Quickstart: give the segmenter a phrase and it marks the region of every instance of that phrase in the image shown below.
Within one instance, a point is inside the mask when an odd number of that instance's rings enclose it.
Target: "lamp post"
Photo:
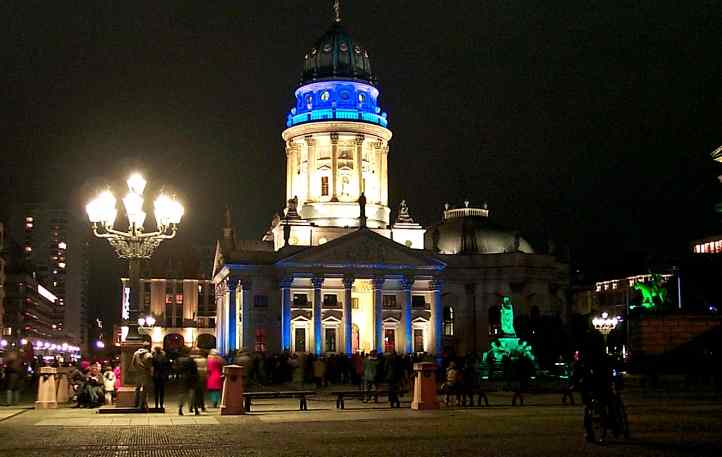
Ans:
[[[619,317],[612,317],[610,318],[607,312],[602,312],[600,316],[592,319],[592,323],[595,329],[599,331],[603,335],[604,339],[605,347],[606,352],[608,353],[607,340],[608,334],[618,325],[619,321]]]
[[[127,375],[128,353],[132,354],[144,342],[138,330],[140,268],[142,259],[149,259],[154,251],[162,241],[174,238],[179,224],[184,212],[183,206],[173,198],[161,192],[154,202],[154,213],[157,229],[151,232],[145,232],[143,225],[147,216],[143,209],[143,194],[146,184],[145,180],[139,173],[133,173],[127,181],[129,191],[122,201],[126,212],[129,225],[126,231],[117,230],[113,227],[117,214],[116,199],[109,190],[103,191],[85,207],[95,236],[106,239],[114,249],[119,258],[128,260],[128,272],[130,293],[129,300],[128,333],[125,342],[121,343],[122,356],[121,360],[122,380],[125,385],[129,384]]]

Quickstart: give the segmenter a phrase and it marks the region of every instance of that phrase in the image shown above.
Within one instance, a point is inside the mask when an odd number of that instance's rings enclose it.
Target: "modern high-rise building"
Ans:
[[[73,223],[72,215],[66,208],[48,203],[29,203],[15,206],[11,213],[10,232],[15,240],[21,244],[26,260],[33,265],[35,273],[57,299],[51,314],[56,338],[61,338],[81,347],[83,351],[87,349],[87,309],[88,261],[87,257],[88,237],[83,228]]]

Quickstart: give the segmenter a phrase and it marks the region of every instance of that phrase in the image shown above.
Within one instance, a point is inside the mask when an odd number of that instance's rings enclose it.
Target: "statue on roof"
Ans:
[[[360,196],[358,200],[359,207],[360,213],[359,220],[360,218],[360,227],[366,227],[366,223],[367,219],[366,217],[365,206],[367,201],[364,192],[361,192]]]
[[[413,219],[410,215],[408,207],[406,201],[402,200],[399,207],[398,217],[397,215],[396,223],[414,223]]]
[[[339,0],[335,0],[333,6],[333,8],[335,16],[335,22],[341,22],[341,11],[340,2]]]

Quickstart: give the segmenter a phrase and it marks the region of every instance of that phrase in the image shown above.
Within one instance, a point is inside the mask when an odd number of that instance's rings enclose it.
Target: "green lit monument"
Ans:
[[[647,310],[652,310],[664,304],[667,299],[667,291],[663,283],[663,278],[658,274],[652,274],[650,281],[644,283],[642,282],[638,282],[633,285],[633,289],[639,291],[642,295],[641,307]],[[634,308],[638,306],[633,306]]]
[[[514,312],[510,297],[504,296],[501,307],[501,336],[497,339],[491,342],[491,347],[484,355],[483,362],[487,364],[491,362],[498,364],[507,357],[513,360],[521,358],[526,358],[532,361],[535,360],[531,346],[526,342],[521,341],[516,335],[514,324]]]

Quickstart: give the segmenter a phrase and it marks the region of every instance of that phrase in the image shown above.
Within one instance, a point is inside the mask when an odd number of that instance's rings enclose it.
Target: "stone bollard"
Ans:
[[[223,368],[224,379],[220,411],[220,415],[239,415],[244,414],[243,395],[244,391],[243,380],[243,366],[239,365],[228,365]]]
[[[56,391],[55,378],[58,370],[54,367],[41,367],[39,372],[40,376],[39,379],[37,400],[35,403],[36,409],[53,408],[57,408]]]
[[[438,401],[436,377],[435,373],[437,365],[427,362],[423,362],[414,364],[415,376],[413,398],[411,405],[411,409],[418,410],[439,409],[440,406]]]
[[[69,376],[71,369],[68,367],[62,367],[57,369],[57,374],[56,379],[57,383],[56,396],[56,403],[61,404],[66,403],[70,401],[73,395],[72,388],[69,381]]]

